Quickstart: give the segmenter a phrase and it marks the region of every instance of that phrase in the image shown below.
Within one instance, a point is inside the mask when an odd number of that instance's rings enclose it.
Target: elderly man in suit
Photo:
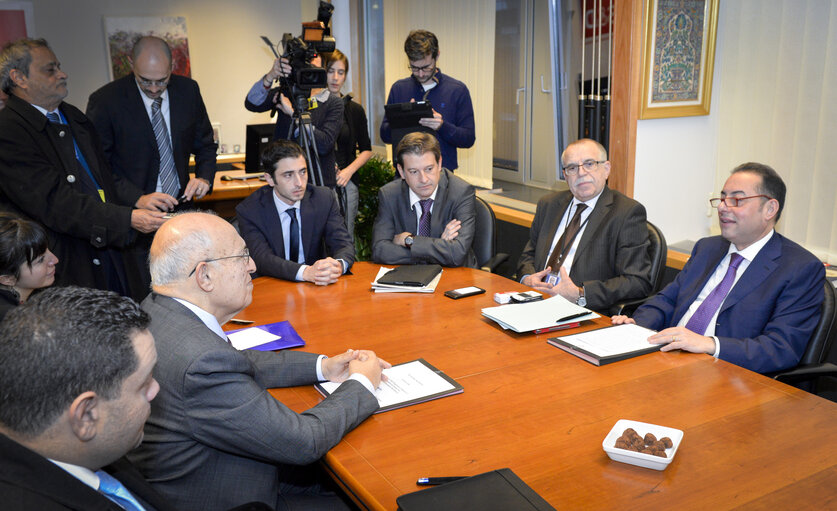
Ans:
[[[321,285],[332,284],[350,268],[354,260],[354,247],[333,192],[325,187],[308,185],[308,167],[301,148],[294,141],[276,140],[266,147],[262,155],[262,163],[268,185],[257,190],[236,207],[240,230],[260,275],[266,275],[292,281],[306,281]]]
[[[0,492],[5,510],[60,509],[99,509],[103,510],[174,509],[144,481],[137,471],[123,456],[142,441],[144,424],[159,386],[151,374],[157,357],[153,338],[148,330],[149,318],[133,301],[110,292],[76,287],[59,287],[44,291],[11,312],[0,325],[0,360],[9,361],[0,372]],[[121,496],[114,493],[121,487]]]
[[[156,339],[159,358],[154,374],[162,387],[145,427],[146,441],[129,456],[157,490],[183,510],[210,510],[233,506],[248,501],[260,501],[281,509],[340,509],[341,499],[321,489],[311,467],[300,467],[316,462],[348,432],[379,408],[372,391],[380,384],[382,368],[390,366],[372,352],[349,350],[331,358],[297,351],[268,352],[240,351],[231,346],[220,326],[251,303],[253,285],[249,274],[256,269],[243,241],[229,222],[207,213],[183,213],[168,221],[155,237],[150,254],[153,293],[141,304],[152,320],[150,330]],[[336,391],[316,406],[300,414],[293,411],[268,394],[267,388],[312,384],[324,380],[343,382]]]
[[[121,249],[133,242],[139,232],[151,233],[165,221],[163,212],[134,208],[118,194],[93,125],[79,110],[63,101],[67,94],[67,75],[44,39],[22,39],[5,46],[0,54],[0,87],[10,96],[5,108],[0,111],[0,208],[21,214],[39,222],[47,229],[51,250],[63,263],[56,272],[56,285],[77,285],[111,290],[135,296],[140,293],[142,284],[131,280],[137,272],[125,268]]]
[[[563,170],[570,190],[547,195],[539,201],[530,231],[530,237],[519,260],[517,274],[522,277],[521,282],[539,291],[561,296],[580,305],[606,312],[617,302],[647,295],[651,289],[650,278],[651,263],[648,253],[648,239],[645,209],[641,204],[606,186],[611,166],[605,149],[597,142],[590,139],[581,139],[569,145],[562,154]]]
[[[823,297],[824,266],[813,254],[774,231],[785,201],[786,186],[775,170],[764,164],[749,162],[735,168],[723,187],[719,198],[711,199],[710,204],[718,209],[721,235],[702,239],[695,246],[689,260],[674,281],[636,311],[632,318],[613,316],[613,324],[634,323],[660,331],[649,338],[650,342],[664,344],[663,352],[677,349],[697,353],[705,353],[757,372],[772,372],[792,367],[799,363],[819,319]]]
[[[216,149],[211,124],[197,83],[189,78],[172,74],[172,56],[170,47],[164,40],[151,36],[139,38],[133,48],[131,61],[133,73],[107,84],[90,95],[86,112],[97,130],[119,194],[125,202],[139,208],[166,212],[174,209],[178,204],[202,197],[210,191],[216,170]],[[145,298],[150,284],[147,259],[152,236],[141,236],[128,252],[142,270],[141,274],[144,293],[137,299]],[[189,177],[189,154],[195,154],[195,177]]]
[[[437,263],[445,266],[475,266],[476,259],[471,249],[475,231],[475,192],[472,186],[443,167],[439,141],[434,136],[421,132],[414,132],[403,137],[396,150],[397,170],[402,179],[388,183],[379,189],[378,198],[379,210],[374,224],[373,233],[372,259],[377,262],[387,264]]]

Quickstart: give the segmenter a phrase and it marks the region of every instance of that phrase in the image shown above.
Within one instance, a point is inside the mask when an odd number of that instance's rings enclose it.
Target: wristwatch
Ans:
[[[404,239],[404,243],[406,247],[406,248],[411,249],[411,248],[413,244],[414,240],[413,236],[409,235]]]
[[[587,303],[583,286],[579,287],[578,288],[579,292],[579,296],[576,303],[580,306],[582,307],[586,307]]]

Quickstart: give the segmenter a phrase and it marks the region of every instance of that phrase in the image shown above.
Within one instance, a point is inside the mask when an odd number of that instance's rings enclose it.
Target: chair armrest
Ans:
[[[615,304],[611,309],[611,315],[626,315],[631,316],[635,312],[637,308],[643,304],[651,298],[651,295],[643,298],[626,301]]]
[[[509,259],[509,255],[505,253],[497,253],[484,264],[480,268],[481,270],[490,272],[491,273],[495,273],[497,268],[507,260]]]
[[[837,377],[837,365],[830,363],[823,363],[821,364],[814,364],[806,366],[800,366],[789,371],[777,374],[773,378],[783,383],[790,384],[814,380],[820,377],[827,376]]]

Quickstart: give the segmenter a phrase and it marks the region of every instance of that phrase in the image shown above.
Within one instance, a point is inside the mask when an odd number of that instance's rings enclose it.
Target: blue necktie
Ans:
[[[56,112],[51,112],[47,113],[48,120],[52,123],[59,124],[61,123],[59,116]]]
[[[180,186],[175,167],[170,139],[164,118],[161,112],[162,97],[153,100],[152,109],[152,124],[158,148],[160,162],[159,175],[161,186],[161,191],[174,197],[177,197]]]
[[[743,257],[736,252],[731,255],[729,266],[723,279],[713,290],[701,304],[685,326],[690,330],[703,336],[711,319],[719,309],[732,287],[739,264],[743,261]]]
[[[431,233],[431,208],[433,203],[433,199],[426,199],[424,200],[420,200],[419,203],[422,209],[422,213],[419,221],[418,230],[418,236],[430,237]]]
[[[298,263],[299,255],[299,229],[295,211],[296,213],[296,208],[290,208],[286,210],[290,218],[289,237],[289,260]]]
[[[145,511],[145,509],[129,491],[117,480],[107,473],[100,470],[95,473],[99,478],[100,482],[99,487],[99,491],[109,499],[128,511]]]

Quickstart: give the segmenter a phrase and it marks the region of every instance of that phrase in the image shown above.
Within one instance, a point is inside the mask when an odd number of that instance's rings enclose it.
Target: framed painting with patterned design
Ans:
[[[639,118],[645,119],[709,115],[719,0],[646,0],[646,28],[644,42],[642,101]]]

